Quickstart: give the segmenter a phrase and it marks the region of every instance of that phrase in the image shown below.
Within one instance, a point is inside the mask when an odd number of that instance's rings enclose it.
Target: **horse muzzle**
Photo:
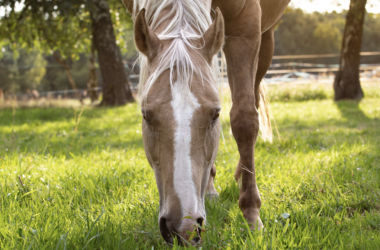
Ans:
[[[201,227],[205,218],[200,214],[196,213],[191,215],[192,219],[184,218],[179,221],[176,221],[170,218],[170,215],[162,216],[159,221],[159,227],[161,234],[165,241],[169,244],[174,244],[174,238],[176,238],[179,243],[186,245],[190,244],[193,245],[197,244],[200,239]],[[195,230],[196,236],[189,241],[191,235]]]

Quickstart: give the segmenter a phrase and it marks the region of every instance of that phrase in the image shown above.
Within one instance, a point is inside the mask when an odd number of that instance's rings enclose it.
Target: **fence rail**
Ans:
[[[269,70],[267,71],[267,75],[279,74],[283,74],[295,72],[301,72],[320,73],[335,72],[339,71],[339,68],[337,67],[333,68],[317,68],[299,69],[293,69],[275,70]],[[360,67],[360,70],[371,70],[375,69],[380,68],[379,64],[375,66],[368,66]]]
[[[337,72],[339,69],[339,65],[335,64],[318,64],[306,63],[291,62],[287,63],[276,63],[271,65],[271,68],[290,67],[294,67],[291,69],[272,69],[267,71],[266,75],[285,74],[295,72],[323,73],[332,72]],[[337,57],[341,54],[321,54],[319,55],[294,55],[274,56],[273,59],[279,59],[277,60],[288,59],[303,59],[316,58]],[[223,53],[218,59],[221,69],[222,79],[227,78],[226,61]],[[372,70],[380,68],[380,64],[363,64],[360,66],[360,70]],[[380,57],[380,52],[362,52],[360,56],[375,56],[379,55]],[[310,67],[305,69],[295,68],[296,67]]]
[[[302,59],[321,58],[325,58],[338,57],[341,55],[339,54],[321,54],[317,55],[283,55],[273,56],[273,60],[277,60],[292,59]],[[363,56],[373,56],[380,55],[380,52],[361,52],[360,55]]]

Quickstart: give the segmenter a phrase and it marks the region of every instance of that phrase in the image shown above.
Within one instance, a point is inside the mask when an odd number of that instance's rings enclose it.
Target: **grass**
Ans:
[[[160,235],[158,227],[158,195],[153,172],[146,160],[141,135],[141,118],[137,104],[132,104],[125,107],[104,109],[71,109],[59,108],[5,109],[0,111],[0,249],[169,249]],[[325,98],[318,100],[287,101],[280,98],[271,105],[281,136],[271,144],[259,140],[256,149],[257,178],[263,203],[260,214],[266,229],[260,232],[248,231],[238,205],[238,188],[233,177],[238,158],[237,148],[229,128],[228,108],[230,103],[225,101],[222,119],[225,141],[221,140],[217,162],[216,188],[221,193],[218,201],[207,201],[207,219],[206,232],[202,245],[202,249],[380,249],[380,97],[365,98],[360,104],[345,102],[335,103]],[[172,249],[181,248],[176,245]]]
[[[324,83],[312,82],[309,84],[292,84],[292,83],[276,85],[270,85],[268,92],[269,99],[273,102],[295,102],[313,100],[328,100],[333,99],[334,95],[332,90],[333,86],[330,84]],[[375,80],[371,81],[361,82],[365,96],[369,98],[380,98],[380,82]]]

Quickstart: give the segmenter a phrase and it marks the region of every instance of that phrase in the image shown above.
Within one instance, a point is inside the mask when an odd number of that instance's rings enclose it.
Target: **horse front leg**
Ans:
[[[230,114],[232,132],[237,144],[240,156],[240,160],[235,173],[235,178],[241,182],[241,186],[239,198],[239,206],[245,218],[251,225],[251,229],[261,229],[263,225],[260,218],[259,213],[261,205],[261,200],[258,188],[256,182],[256,178],[254,156],[254,149],[259,131],[259,114],[255,104],[255,84],[260,84],[255,82],[258,66],[258,62],[261,40],[261,9],[258,1],[254,0],[252,1],[247,1],[239,16],[232,20],[226,21],[226,40],[224,48],[228,70],[228,76],[231,92],[233,105]]]
[[[212,200],[212,199],[217,198],[220,196],[215,188],[214,184],[216,173],[216,167],[214,163],[212,167],[211,166],[210,174],[206,190],[206,197]]]

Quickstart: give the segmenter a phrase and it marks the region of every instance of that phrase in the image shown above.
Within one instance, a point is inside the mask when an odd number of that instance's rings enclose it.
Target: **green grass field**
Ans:
[[[58,108],[6,109],[0,110],[0,249],[169,249],[160,235],[158,227],[158,195],[153,172],[145,158],[141,132],[141,117],[137,103],[119,108],[97,109],[85,108],[81,114],[81,109]],[[277,89],[271,94],[275,101],[271,105],[281,137],[275,139],[273,145],[259,140],[256,147],[256,162],[257,176],[263,204],[260,214],[266,229],[259,232],[248,230],[238,206],[238,187],[234,180],[233,175],[238,159],[237,149],[229,127],[228,109],[230,102],[225,102],[222,116],[224,140],[221,140],[216,164],[217,168],[216,187],[220,194],[219,201],[207,201],[207,226],[201,249],[380,249],[380,96],[368,90],[369,96],[358,105],[351,102],[335,103],[328,99],[330,95],[310,94],[310,98],[292,98],[292,92]],[[308,90],[301,96],[308,96]]]

